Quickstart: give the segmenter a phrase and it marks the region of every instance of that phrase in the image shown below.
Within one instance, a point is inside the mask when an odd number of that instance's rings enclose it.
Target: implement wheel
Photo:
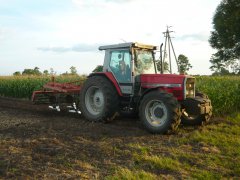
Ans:
[[[80,109],[85,118],[91,121],[103,121],[105,122],[113,120],[116,116],[118,112],[119,101],[117,92],[112,84],[109,80],[102,76],[93,76],[89,78],[88,78],[84,84],[81,90],[80,95]]]
[[[141,121],[144,126],[149,132],[154,133],[162,134],[170,132],[177,129],[177,128],[180,123],[180,118],[181,114],[178,102],[177,101],[173,96],[174,95],[165,92],[159,91],[153,91],[144,96],[141,102],[139,109],[139,116]]]

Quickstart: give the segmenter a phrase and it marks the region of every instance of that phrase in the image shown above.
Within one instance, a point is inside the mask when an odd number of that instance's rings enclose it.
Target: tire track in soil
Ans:
[[[114,121],[110,123],[96,123],[90,122],[85,119],[80,115],[66,112],[58,112],[48,109],[47,105],[33,105],[30,101],[24,100],[20,100],[12,98],[0,98],[0,129],[7,129],[5,128],[1,128],[3,121],[6,122],[6,120],[10,126],[12,122],[12,129],[15,125],[17,127],[21,126],[21,127],[30,125],[35,126],[52,126],[58,129],[62,128],[66,129],[82,131],[86,133],[91,136],[91,132],[102,133],[108,133],[105,131],[109,131],[109,135],[116,136],[129,136],[144,135],[147,133],[142,128],[139,121],[136,119],[127,119],[119,117]]]

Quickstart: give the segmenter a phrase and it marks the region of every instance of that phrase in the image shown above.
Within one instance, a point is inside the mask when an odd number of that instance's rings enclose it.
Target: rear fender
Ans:
[[[111,83],[112,81],[112,83],[116,90],[119,96],[123,96],[120,88],[118,83],[117,82],[115,78],[111,72],[95,72],[97,73],[92,73],[87,77],[97,76],[101,76],[106,77]]]

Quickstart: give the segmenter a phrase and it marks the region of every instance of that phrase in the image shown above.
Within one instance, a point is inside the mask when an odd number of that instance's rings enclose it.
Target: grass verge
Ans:
[[[170,138],[168,142],[164,145],[156,143],[157,144],[133,143],[127,145],[131,150],[132,153],[130,166],[124,167],[116,167],[115,173],[106,179],[154,179],[157,177],[161,179],[164,178],[168,179],[175,178],[217,179],[226,178],[233,178],[231,177],[239,178],[240,176],[240,113],[235,116],[231,116],[224,120],[218,121],[216,120],[209,125],[189,131],[189,128],[184,128],[179,131],[179,136]]]

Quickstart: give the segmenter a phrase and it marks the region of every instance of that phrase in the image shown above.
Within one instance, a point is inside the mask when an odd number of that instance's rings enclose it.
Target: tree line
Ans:
[[[50,70],[43,70],[41,73],[40,68],[36,67],[32,69],[24,69],[22,72],[18,71],[14,72],[13,74],[14,76],[27,75],[38,75],[36,76],[44,75],[48,76],[49,75],[56,75],[56,73],[53,68],[50,68]],[[63,73],[59,74],[62,75],[77,75],[77,71],[76,67],[72,66],[68,69],[70,70],[69,72],[67,71]]]

